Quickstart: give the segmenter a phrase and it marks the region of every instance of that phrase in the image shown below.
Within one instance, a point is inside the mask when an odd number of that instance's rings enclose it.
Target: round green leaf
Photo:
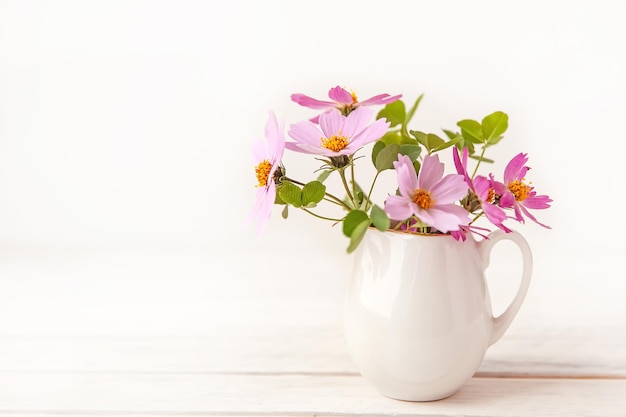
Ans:
[[[364,211],[360,210],[351,210],[345,218],[343,222],[343,232],[347,237],[351,237],[355,229],[360,223],[365,222],[370,223],[370,220],[368,216]]]
[[[301,204],[308,207],[311,203],[316,204],[320,202],[323,198],[325,194],[326,188],[320,181],[311,181],[304,186],[302,190],[302,199]]]
[[[384,148],[377,154],[376,159],[374,164],[376,168],[379,172],[385,170],[393,168],[393,162],[397,160],[398,154],[400,150],[400,146],[396,144],[390,144]]]
[[[302,193],[299,187],[289,182],[283,182],[279,189],[279,194],[281,199],[288,204],[290,204],[297,208],[301,207],[302,203]]]
[[[464,138],[468,141],[474,143],[484,143],[485,139],[482,128],[481,124],[474,120],[468,119],[458,121],[457,126],[461,127],[461,133]]]
[[[391,127],[398,125],[402,125],[405,121],[406,117],[406,111],[404,102],[397,100],[393,102],[386,105],[377,115],[377,119],[384,118],[389,122]]]
[[[369,227],[369,220],[367,221],[362,221],[361,223],[357,224],[353,231],[352,235],[350,237],[350,243],[347,249],[347,253],[352,253],[358,246],[362,240]]]
[[[390,220],[386,213],[379,206],[375,205],[374,206],[371,211],[371,216],[373,225],[380,231],[386,231],[390,226]]]
[[[508,115],[500,111],[497,111],[485,117],[482,121],[482,130],[487,142],[494,144],[499,140],[501,135],[507,130],[508,126]]]

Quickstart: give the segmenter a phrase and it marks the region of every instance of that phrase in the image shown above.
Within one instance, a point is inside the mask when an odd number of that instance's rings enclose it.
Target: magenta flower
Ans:
[[[479,200],[482,209],[487,219],[493,224],[506,232],[512,232],[503,223],[507,216],[503,209],[496,205],[496,197],[495,189],[500,189],[501,185],[496,183],[493,178],[489,179],[483,176],[477,176],[473,181],[467,173],[467,164],[469,152],[467,148],[463,148],[462,158],[459,155],[458,150],[454,147],[453,155],[454,163],[458,174],[463,176],[469,188]]]
[[[403,221],[415,215],[421,222],[442,232],[456,231],[469,224],[468,212],[455,203],[466,195],[468,188],[462,175],[450,174],[444,177],[444,164],[440,162],[437,155],[425,157],[418,177],[409,156],[400,155],[394,165],[397,175],[400,195],[389,195],[385,201],[385,211],[392,220]]]
[[[489,229],[472,225],[468,225],[466,226],[460,226],[460,229],[456,231],[451,231],[450,233],[456,240],[465,241],[467,237],[467,234],[472,233],[476,234],[488,240],[487,234],[491,232]]]
[[[538,222],[536,218],[527,210],[532,209],[544,209],[549,208],[552,201],[547,195],[538,195],[532,186],[525,183],[525,177],[530,168],[524,164],[528,162],[527,154],[521,153],[512,158],[505,168],[503,188],[499,201],[501,207],[514,209],[515,217],[519,222],[524,223],[524,215],[536,223],[546,228],[551,227]]]
[[[278,170],[282,170],[280,165],[285,146],[285,140],[283,131],[283,127],[279,125],[274,114],[271,111],[265,127],[265,139],[258,139],[253,144],[253,157],[256,164],[255,168],[257,183],[257,197],[256,202],[249,216],[249,221],[257,220],[257,233],[260,234],[265,228],[270,216],[272,207],[275,201],[276,195],[276,186],[274,178]]]
[[[502,208],[497,206],[497,190],[502,188],[502,184],[495,181],[492,175],[489,179],[483,176],[478,176],[474,179],[475,193],[479,200],[484,213],[488,220],[493,224],[507,233],[511,232],[511,230],[503,224],[503,223],[508,217]]]
[[[360,106],[379,105],[385,105],[395,101],[402,97],[402,95],[391,96],[388,94],[380,94],[369,98],[360,102],[354,92],[350,92],[339,86],[329,89],[328,96],[333,101],[326,101],[318,100],[303,94],[297,93],[291,95],[291,99],[295,102],[305,107],[315,109],[328,111],[334,109],[339,110],[342,114],[346,115]],[[317,123],[319,116],[316,116],[311,122]]]
[[[322,114],[319,121],[319,126],[310,121],[305,121],[291,125],[288,135],[296,142],[286,142],[287,149],[303,153],[320,155],[331,157],[354,154],[360,147],[377,140],[383,136],[390,124],[384,119],[376,120],[373,124],[368,124],[373,114],[372,110],[365,108],[359,108],[352,112],[346,117],[335,111]]]

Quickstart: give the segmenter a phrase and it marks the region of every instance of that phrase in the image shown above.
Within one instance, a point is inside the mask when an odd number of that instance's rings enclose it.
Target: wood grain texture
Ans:
[[[453,397],[433,403],[410,403],[387,399],[376,392],[358,373],[347,352],[342,330],[342,301],[346,283],[338,278],[350,268],[344,261],[324,265],[336,271],[334,275],[305,269],[297,279],[284,272],[258,279],[236,255],[210,256],[198,248],[145,248],[138,250],[127,247],[74,249],[14,248],[0,263],[0,415],[119,416],[316,416],[443,416],[522,417],[560,416],[626,417],[626,306],[617,299],[623,284],[616,284],[611,298],[580,313],[575,307],[592,289],[586,281],[570,288],[570,296],[557,304],[549,302],[564,284],[539,279],[540,294],[530,294],[518,317],[502,339],[490,347],[477,374]],[[511,288],[493,288],[494,298],[504,299]],[[286,269],[298,268],[298,259],[285,259]],[[261,259],[253,257],[246,262],[261,263]],[[215,275],[218,267],[225,268],[222,275]]]
[[[42,336],[0,337],[0,371],[56,372],[61,371],[106,372],[267,373],[358,374],[347,352],[340,325],[299,327],[293,326],[258,327],[236,326],[227,327],[213,326],[213,335],[201,337],[160,336],[156,337],[58,337]],[[626,334],[622,328],[604,329],[554,328],[537,326],[520,329],[506,336],[489,349],[478,372],[478,376],[557,377],[599,377],[626,378]]]
[[[346,376],[272,375],[230,375],[170,374],[52,373],[40,374],[32,373],[6,374],[0,375],[0,413],[8,414],[18,412],[36,414],[52,410],[61,414],[107,414],[232,415],[410,415],[445,416],[449,415],[519,417],[554,416],[574,415],[578,416],[623,417],[626,409],[626,380],[597,381],[579,380],[473,378],[455,395],[445,400],[428,403],[410,403],[382,397],[360,377]]]

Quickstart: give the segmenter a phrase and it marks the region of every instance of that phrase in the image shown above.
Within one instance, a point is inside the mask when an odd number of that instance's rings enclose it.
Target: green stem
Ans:
[[[324,197],[323,200],[328,202],[334,204],[341,206],[345,208],[345,204],[342,202],[338,202],[332,199]]]
[[[366,201],[371,201],[371,195],[373,191],[374,187],[374,186],[381,171],[377,171],[377,172],[373,180],[369,191],[367,197]]]
[[[341,221],[343,219],[336,219],[323,216],[317,214],[303,207],[301,207],[301,209],[315,217],[325,220],[327,220],[337,222]]]
[[[350,164],[351,170],[352,187],[352,191],[353,195],[356,195],[355,175],[354,168],[354,163],[352,163]]]
[[[471,225],[472,224],[480,218],[484,213],[484,211],[478,214],[470,221],[468,225]]]
[[[345,209],[349,211],[351,208],[340,199],[332,194],[325,191],[325,195],[332,199],[336,204],[340,205]],[[283,177],[283,180],[302,186],[303,186],[307,185],[303,183],[292,179],[287,177]]]
[[[352,203],[353,207],[357,207],[353,196],[346,180],[345,174],[345,170],[342,169],[338,171],[349,199]]]
[[[476,165],[476,166],[473,173],[472,174],[471,179],[475,179],[474,178],[478,171],[478,168],[484,156],[486,149],[487,146],[485,144],[482,148],[482,150],[480,158]]]

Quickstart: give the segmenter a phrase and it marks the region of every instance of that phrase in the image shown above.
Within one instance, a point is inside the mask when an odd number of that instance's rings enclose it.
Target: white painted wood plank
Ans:
[[[342,261],[331,260],[323,266],[336,272],[335,276],[307,269],[297,278],[283,271],[255,277],[236,255],[222,257],[208,256],[200,250],[95,250],[22,253],[0,260],[0,408],[5,414],[138,415],[178,414],[241,415],[347,415],[354,412],[363,415],[383,415],[552,416],[624,416],[626,350],[622,282],[600,290],[581,278],[568,288],[568,298],[559,297],[564,280],[537,279],[523,308],[504,338],[488,351],[478,375],[461,392],[447,401],[430,404],[408,404],[382,398],[358,376],[344,346],[341,319],[344,279],[350,267]],[[570,379],[522,378],[487,378],[491,376],[556,376]],[[589,301],[586,311],[574,308],[581,298]],[[214,273],[217,267],[226,267],[224,275]],[[286,263],[298,264],[297,259],[285,258]],[[249,262],[262,264],[261,259],[245,259]],[[579,379],[602,376],[606,379]]]
[[[311,326],[259,327],[235,326],[227,327],[213,326],[213,337],[116,337],[4,337],[0,337],[0,372],[13,371],[45,372],[56,371],[101,372],[174,372],[271,373],[331,373],[356,374],[357,370],[346,351],[341,325],[329,326]],[[539,327],[518,329],[504,338],[489,349],[479,371],[480,375],[547,376],[626,377],[626,330],[619,328],[612,329],[599,327],[593,329]]]
[[[220,251],[205,245],[174,246],[124,243],[120,242],[106,246],[15,245],[0,244],[0,335],[101,336],[163,336],[210,337],[214,326],[298,326],[334,325],[341,322],[344,295],[351,269],[351,258],[345,255],[342,240],[340,248],[308,248],[306,254],[294,250],[280,257],[281,268],[268,266],[268,251],[243,254],[228,250]],[[528,295],[510,330],[525,326],[549,326],[569,328],[581,325],[584,330],[600,326],[626,328],[626,280],[603,275],[593,279],[580,267],[563,271],[561,265],[538,252],[537,263]],[[516,281],[494,269],[490,282],[495,311],[501,311],[516,288]],[[323,259],[319,266],[303,267],[309,259]],[[597,255],[588,263],[601,265],[607,260]]]
[[[446,400],[428,403],[413,403],[394,400],[381,396],[361,377],[338,376],[278,375],[253,376],[247,375],[169,375],[123,374],[6,373],[0,375],[0,414],[28,413],[33,414],[100,414],[241,415],[363,415],[374,416],[393,415],[535,417],[539,416],[624,417],[626,409],[626,380],[505,379],[473,378],[456,394]]]

